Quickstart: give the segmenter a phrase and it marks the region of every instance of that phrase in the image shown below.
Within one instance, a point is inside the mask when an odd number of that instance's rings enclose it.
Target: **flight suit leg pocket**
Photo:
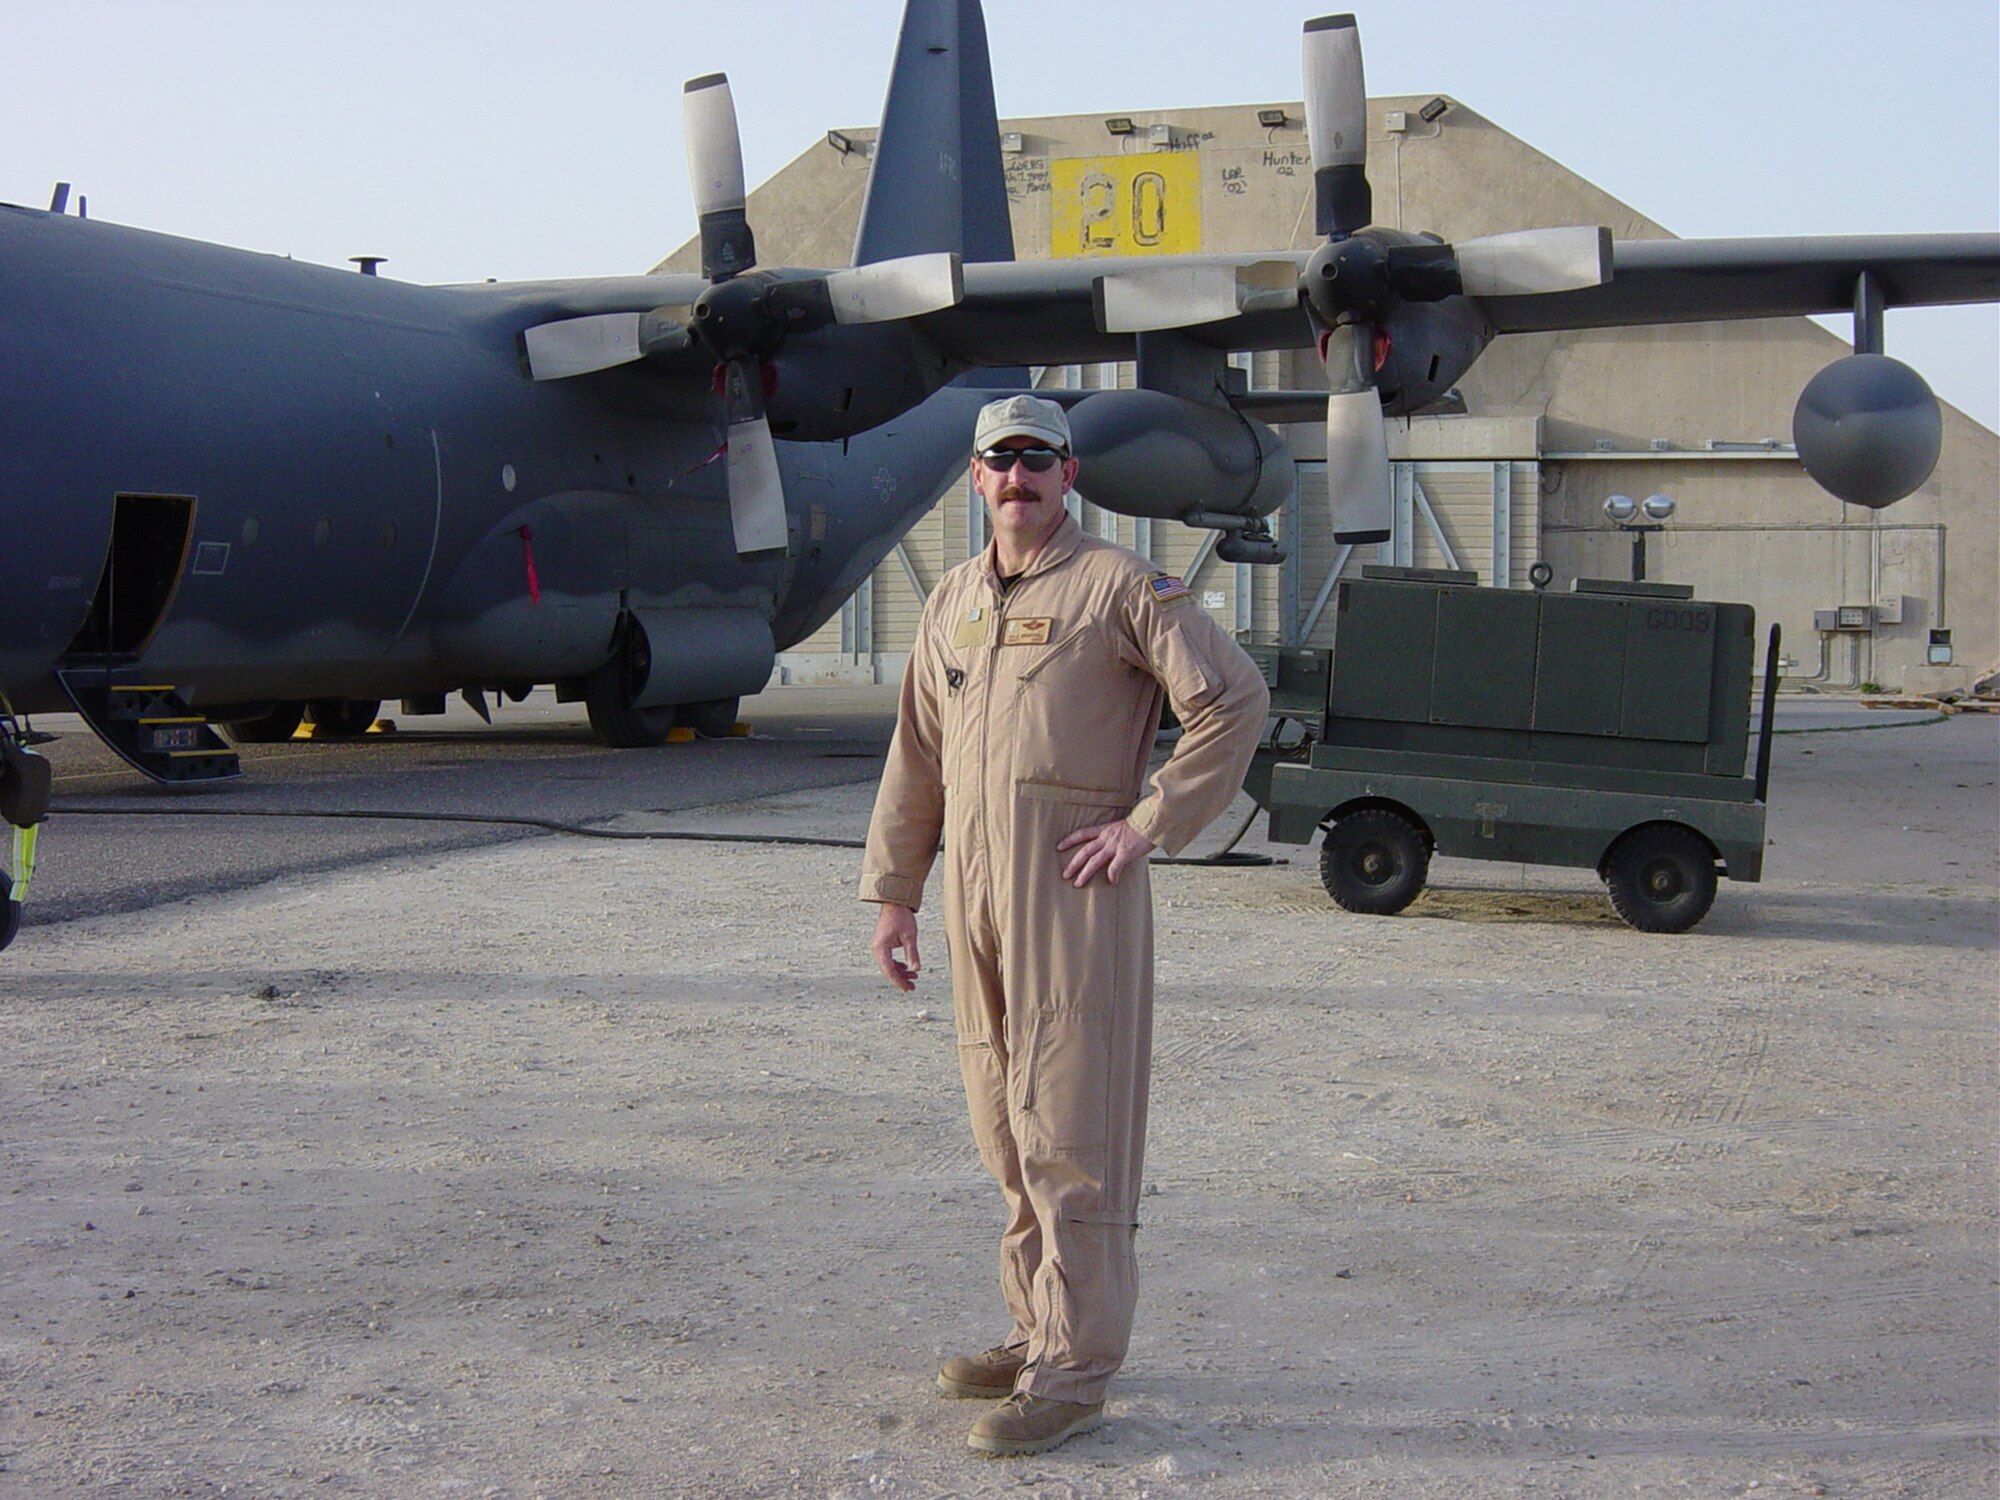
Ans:
[[[1098,1010],[1038,1009],[1033,1013],[1018,1097],[1023,1132],[1039,1149],[1067,1153],[1101,1150],[1108,1138],[1110,1015]]]

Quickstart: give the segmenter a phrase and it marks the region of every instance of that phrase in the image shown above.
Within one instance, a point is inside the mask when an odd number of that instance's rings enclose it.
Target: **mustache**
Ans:
[[[1038,498],[1035,492],[1026,486],[1011,483],[999,492],[998,498],[1002,503],[1011,500],[1026,500],[1031,501]]]

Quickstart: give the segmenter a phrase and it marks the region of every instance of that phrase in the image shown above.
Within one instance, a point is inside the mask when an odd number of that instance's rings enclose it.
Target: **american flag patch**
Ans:
[[[1153,577],[1149,585],[1160,603],[1188,596],[1190,592],[1187,586],[1180,578],[1167,575]]]

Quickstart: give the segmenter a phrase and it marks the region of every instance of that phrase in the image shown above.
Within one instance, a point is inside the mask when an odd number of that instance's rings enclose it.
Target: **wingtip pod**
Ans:
[[[1793,417],[1794,441],[1803,467],[1817,484],[1844,502],[1880,509],[1912,494],[1931,476],[1942,449],[1942,415],[1934,394],[1918,371],[1886,355],[1861,353],[1838,359],[1818,372],[1800,394]]]

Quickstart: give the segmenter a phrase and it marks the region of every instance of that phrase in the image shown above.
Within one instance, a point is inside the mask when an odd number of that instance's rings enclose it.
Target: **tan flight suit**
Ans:
[[[1114,887],[1100,875],[1081,891],[1063,881],[1058,842],[1072,831],[1122,818],[1158,847],[1177,853],[1233,799],[1266,720],[1269,696],[1258,668],[1181,586],[1131,551],[1087,536],[1067,517],[1004,598],[992,550],[949,571],[929,598],[903,682],[899,718],[871,822],[860,896],[916,908],[942,832],[946,856],[945,912],[961,1067],[980,1156],[1000,1184],[1010,1216],[1001,1243],[1001,1286],[1028,1364],[1017,1387],[1058,1401],[1097,1402],[1126,1353],[1136,1296],[1134,1248],[1150,1070],[1153,950],[1149,879],[1144,859],[1127,867]],[[1141,797],[1165,688],[1184,727],[1178,746]]]

